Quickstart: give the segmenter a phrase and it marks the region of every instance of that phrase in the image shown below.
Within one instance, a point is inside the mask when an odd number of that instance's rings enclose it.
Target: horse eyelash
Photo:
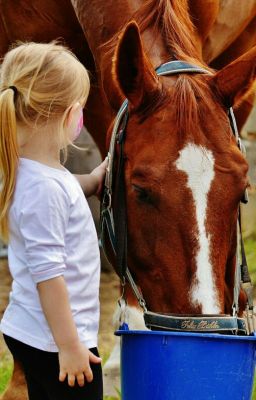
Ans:
[[[149,204],[154,205],[154,203],[152,198],[148,190],[140,187],[134,184],[132,184],[132,187],[137,194],[137,196],[138,200],[144,203],[145,203]]]

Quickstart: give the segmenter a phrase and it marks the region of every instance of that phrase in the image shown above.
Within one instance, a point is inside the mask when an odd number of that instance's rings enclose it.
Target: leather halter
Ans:
[[[127,264],[127,225],[125,195],[124,168],[123,148],[124,144],[126,127],[128,122],[129,115],[128,108],[128,100],[126,99],[123,103],[116,117],[113,128],[108,155],[109,162],[106,175],[102,201],[101,206],[101,244],[107,256],[107,250],[106,241],[111,245],[115,259],[115,266],[124,288],[127,280],[144,312],[144,318],[146,326],[150,329],[184,331],[193,331],[214,332],[238,334],[243,334],[251,333],[255,330],[252,322],[253,316],[252,285],[248,270],[242,237],[240,213],[240,206],[238,213],[238,235],[240,232],[240,241],[242,265],[240,263],[239,246],[237,246],[237,259],[233,306],[233,316],[227,315],[186,315],[164,314],[152,312],[147,310],[146,303],[132,276]],[[174,75],[182,73],[210,74],[209,70],[181,61],[171,61],[162,65],[156,69],[157,75]],[[241,285],[241,281],[248,298],[247,307],[247,327],[245,320],[237,317],[238,311],[238,298]],[[238,132],[234,115],[232,108],[229,108],[228,113],[232,130],[237,142],[239,149],[244,152]],[[113,177],[115,153],[117,144],[119,147],[119,156],[117,170],[115,173],[115,192],[113,193]],[[246,190],[244,196],[241,202],[248,203],[248,197]],[[119,205],[113,209],[112,204],[112,197],[114,193],[115,197],[115,203]]]

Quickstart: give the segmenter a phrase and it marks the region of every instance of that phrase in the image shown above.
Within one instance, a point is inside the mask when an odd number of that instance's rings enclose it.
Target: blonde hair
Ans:
[[[17,122],[28,127],[35,127],[56,119],[58,130],[59,139],[65,148],[69,143],[64,128],[64,123],[70,107],[78,101],[83,107],[88,97],[90,85],[87,71],[70,50],[54,41],[48,44],[30,42],[32,43],[23,43],[11,49],[5,56],[1,65],[0,78],[0,204],[0,235],[4,241],[8,242],[8,213],[15,187],[18,158]]]

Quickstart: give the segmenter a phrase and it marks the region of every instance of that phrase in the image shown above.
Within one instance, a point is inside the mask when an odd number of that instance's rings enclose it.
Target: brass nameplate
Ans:
[[[192,330],[212,329],[216,330],[221,329],[217,320],[209,321],[205,320],[197,321],[189,320],[185,320],[181,322],[181,329]]]

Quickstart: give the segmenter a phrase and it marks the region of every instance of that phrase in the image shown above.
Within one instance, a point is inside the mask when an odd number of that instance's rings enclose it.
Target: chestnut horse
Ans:
[[[8,2],[2,2],[6,41],[10,43],[16,39],[48,40],[60,36],[64,37],[79,57],[91,68],[96,78],[88,105],[87,126],[94,135],[96,130],[102,134],[97,142],[103,150],[103,134],[125,97],[129,100],[130,115],[125,146],[125,178],[127,202],[129,265],[150,309],[154,311],[177,313],[231,313],[233,294],[236,247],[236,222],[238,205],[247,184],[247,163],[241,154],[231,133],[226,111],[235,101],[239,102],[251,86],[255,77],[256,50],[254,49],[216,73],[209,68],[209,74],[201,75],[182,74],[174,77],[157,77],[154,68],[171,59],[179,59],[207,68],[202,57],[202,45],[214,22],[215,17],[197,20],[195,3],[200,4],[207,17],[217,12],[216,1],[208,1],[166,0],[128,1],[72,0],[78,21],[68,1],[64,1],[60,8],[57,1],[51,1],[50,15],[58,19],[47,18],[47,24],[54,28],[45,30],[44,17],[29,25],[31,32],[25,35],[25,26],[21,27],[18,37],[11,33],[8,21]],[[34,2],[36,6],[24,1],[27,5],[22,16],[31,20],[36,10],[41,9],[41,16],[45,16],[46,3]],[[125,26],[132,17],[138,23]],[[194,15],[195,29],[189,16]],[[241,292],[240,301],[244,304],[244,296]],[[77,32],[75,40],[72,31]],[[4,45],[1,52],[7,51]]]

